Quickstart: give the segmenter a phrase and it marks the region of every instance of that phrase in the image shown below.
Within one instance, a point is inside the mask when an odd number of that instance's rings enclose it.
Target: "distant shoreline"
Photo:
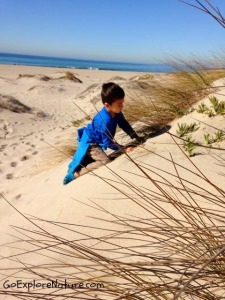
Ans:
[[[155,63],[139,63],[117,62],[107,61],[87,60],[66,58],[48,57],[42,56],[28,55],[5,53],[0,53],[0,65],[11,65],[34,66],[58,68],[63,68],[79,70],[92,70],[115,71],[135,72],[156,73],[169,73],[174,71],[171,67],[165,64]]]

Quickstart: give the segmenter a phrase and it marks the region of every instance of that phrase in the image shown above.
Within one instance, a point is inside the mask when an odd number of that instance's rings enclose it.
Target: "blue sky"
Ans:
[[[225,47],[225,30],[209,16],[176,0],[0,0],[0,18],[1,22],[0,33],[0,52],[5,52],[88,59],[137,62],[155,62],[163,58],[167,55],[194,55],[206,57]],[[219,7],[221,11],[225,16],[225,0],[211,0],[211,3]],[[193,3],[197,3],[193,0],[186,0]]]

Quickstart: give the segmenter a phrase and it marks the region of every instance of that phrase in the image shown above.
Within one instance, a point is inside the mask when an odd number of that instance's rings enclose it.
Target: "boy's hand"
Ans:
[[[144,143],[145,142],[145,138],[141,136],[137,136],[139,137],[136,137],[136,141],[139,143]]]
[[[127,153],[132,152],[134,149],[134,147],[130,147],[130,146],[126,148],[125,151]]]

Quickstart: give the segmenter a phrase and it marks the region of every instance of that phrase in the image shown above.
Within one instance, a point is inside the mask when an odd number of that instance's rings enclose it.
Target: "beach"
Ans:
[[[0,65],[1,101],[8,104],[0,108],[0,179],[1,183],[0,220],[1,244],[5,245],[23,239],[30,239],[28,230],[40,231],[40,227],[35,229],[35,223],[63,239],[82,241],[80,245],[92,248],[99,242],[99,253],[106,255],[107,245],[91,238],[90,236],[97,238],[103,234],[103,227],[107,234],[116,227],[115,218],[121,228],[120,219],[140,218],[149,219],[149,213],[153,208],[150,203],[144,202],[148,188],[159,202],[159,187],[148,178],[152,178],[169,194],[173,193],[167,183],[183,185],[177,178],[177,174],[190,183],[192,179],[200,190],[204,188],[210,193],[216,193],[216,197],[221,197],[219,189],[215,189],[215,185],[222,190],[224,186],[224,166],[225,154],[219,150],[225,148],[225,142],[221,141],[213,145],[215,149],[199,147],[193,157],[188,158],[180,146],[180,141],[166,132],[152,137],[128,155],[143,167],[148,177],[125,155],[91,173],[82,176],[64,187],[63,182],[71,156],[64,153],[64,148],[67,144],[71,149],[75,148],[77,135],[76,130],[89,122],[88,115],[92,118],[101,105],[101,101],[90,101],[98,98],[102,84],[107,81],[115,81],[120,84],[128,80],[146,74],[139,72],[127,72],[54,68],[6,65]],[[176,135],[178,123],[188,123],[197,122],[200,129],[191,135],[198,141],[203,141],[204,133],[214,134],[218,129],[225,130],[223,114],[211,119],[194,111],[193,112],[173,121],[169,133]],[[15,259],[4,259],[1,263],[1,281],[8,276],[12,280],[23,275],[14,273],[9,267],[17,266],[20,262]],[[32,254],[28,255],[22,254],[19,259],[27,266],[48,264],[48,256]],[[27,251],[33,246],[25,243],[25,245],[0,248],[1,258]],[[51,225],[42,220],[78,225],[79,232]],[[181,220],[185,217],[170,204],[163,200],[160,205],[165,205],[169,215],[178,215]],[[135,188],[140,187],[139,195],[135,197],[135,201],[131,201],[134,191],[129,190],[128,182]],[[208,197],[199,200],[199,205],[208,208],[212,208]],[[68,80],[64,77],[67,72],[72,72],[79,81]],[[132,244],[129,233],[122,245],[129,248]],[[11,295],[4,294],[1,285],[1,299],[13,299]],[[225,88],[220,88],[219,100],[224,101]],[[118,140],[130,141],[119,131]],[[59,259],[60,253],[51,253],[52,257]],[[115,253],[109,253],[111,258],[121,257]],[[208,97],[200,100],[209,105]],[[73,258],[67,257],[68,262],[72,264]],[[224,80],[216,83],[224,86]],[[192,186],[188,192],[198,189]],[[153,74],[157,78],[165,75]],[[50,277],[58,277],[56,272]],[[29,279],[36,275],[28,274]],[[160,215],[155,211],[155,217]],[[83,264],[76,259],[77,264]],[[98,299],[111,299],[106,297]],[[107,222],[101,221],[108,218]],[[34,249],[38,245],[34,243]]]

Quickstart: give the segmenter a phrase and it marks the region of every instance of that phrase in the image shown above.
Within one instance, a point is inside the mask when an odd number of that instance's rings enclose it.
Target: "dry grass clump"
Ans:
[[[24,104],[12,96],[0,94],[0,108],[4,109],[17,113],[30,113],[35,114],[40,117],[45,117],[48,115],[44,112],[28,106]]]
[[[24,104],[15,98],[11,96],[7,95],[0,94],[0,108],[9,110],[13,112],[20,113],[32,113],[32,108]]]
[[[56,166],[65,161],[65,159],[72,159],[72,158],[77,147],[77,143],[74,139],[70,138],[61,141],[57,143],[51,144],[46,141],[43,141],[47,146],[44,152],[40,155],[38,159],[36,159],[36,164],[34,170],[34,174],[40,173],[44,171],[49,170]],[[51,159],[48,158],[50,157]]]
[[[40,75],[24,74],[19,74],[18,79],[25,78],[32,78],[37,79],[41,81],[49,81],[50,79],[50,77],[45,75]]]
[[[206,70],[203,65],[200,70],[200,65],[186,63],[185,68],[177,64],[173,66],[178,68],[178,73],[172,73],[167,76],[163,76],[161,80],[159,76],[147,81],[142,81],[142,84],[148,85],[145,96],[141,95],[140,94],[138,89],[133,89],[129,96],[129,100],[126,104],[125,109],[125,114],[130,121],[142,120],[146,122],[154,123],[167,124],[175,118],[187,114],[193,104],[205,96],[210,94],[212,91],[216,92],[216,88],[211,84],[216,80],[225,77],[225,69],[217,70]]]
[[[67,79],[74,82],[82,83],[82,81],[78,78],[75,76],[75,74],[69,71],[66,72],[61,76],[58,78],[56,79]]]

